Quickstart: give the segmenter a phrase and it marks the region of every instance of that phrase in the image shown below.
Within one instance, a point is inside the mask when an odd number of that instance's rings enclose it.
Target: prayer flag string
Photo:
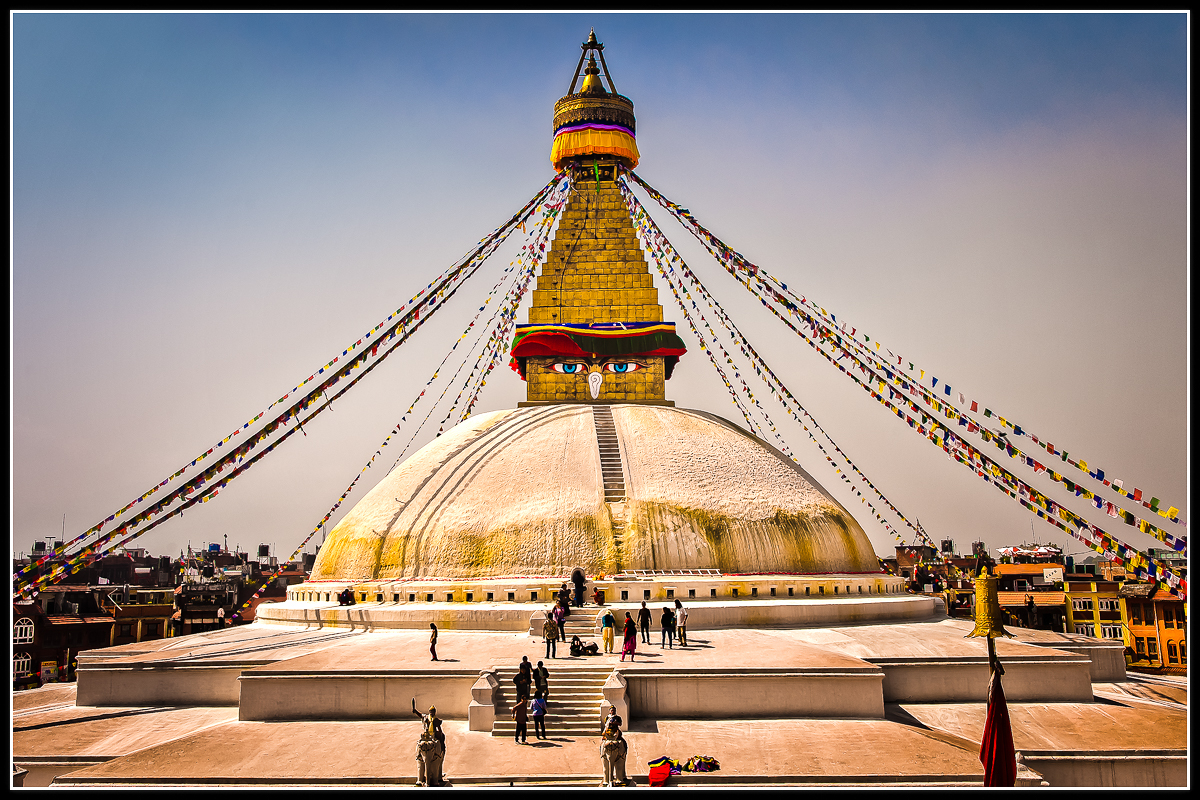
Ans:
[[[364,371],[345,388],[353,385],[398,347],[456,292],[459,286],[476,272],[482,263],[553,189],[562,179],[561,172],[512,218],[490,235],[459,265],[449,270],[416,296],[421,299],[375,340],[369,351],[365,347],[284,412],[252,434],[250,439],[229,451],[214,464],[157,502],[67,558],[68,552],[101,529],[118,515],[156,492],[185,470],[180,470],[104,521],[14,573],[14,591],[23,596],[63,574],[74,572],[121,544],[111,544],[128,530],[157,516],[167,514],[157,522],[123,539],[122,544],[197,502],[206,502],[217,494],[217,489],[242,472],[241,465],[251,451],[291,420],[297,424],[263,452],[269,452],[297,429],[304,433],[300,415],[325,397],[325,402],[306,418],[311,419],[330,403],[327,391],[352,372],[366,365]],[[214,480],[227,468],[236,466],[233,472],[189,501],[186,497]],[[400,336],[400,340],[369,365],[367,358],[378,355],[379,346]],[[174,511],[168,512],[167,506],[182,498],[186,501]],[[213,452],[231,437],[227,438],[194,461],[192,465]],[[38,571],[48,563],[52,566],[40,576]],[[374,330],[401,314],[399,310]],[[313,376],[328,372],[324,367]],[[53,560],[60,557],[64,559],[56,565]],[[257,460],[257,455],[244,466]]]
[[[934,419],[905,396],[904,400],[920,417],[919,423],[895,407],[889,400],[899,393],[889,388],[889,399],[883,399],[882,389],[895,379],[897,370],[887,369],[880,376],[876,364],[863,358],[849,346],[841,331],[803,312],[787,296],[794,297],[781,282],[775,281],[783,293],[763,283],[761,276],[767,273],[737,254],[696,222],[689,212],[666,199],[630,171],[631,176],[696,236],[727,270],[757,297],[760,302],[842,371],[910,425],[949,452],[944,445],[949,431]],[[1168,568],[1078,517],[1034,490],[972,448],[973,454],[1003,474],[1007,485],[1023,487],[1024,496],[1036,498],[1039,505],[1051,504],[1060,516],[1069,515],[1078,527],[1088,526],[1092,538],[1085,538],[1023,501],[1023,505],[1092,547],[1123,563],[1132,564],[1135,574],[1154,576],[1173,593],[1186,595],[1186,582]],[[784,317],[751,285],[752,281],[773,300],[783,306],[812,328],[813,337],[808,336]],[[870,383],[865,382],[839,362],[848,356],[852,365],[868,375]],[[921,397],[926,401],[933,400],[941,410],[949,406],[924,392]],[[1008,442],[997,445],[1014,457],[1017,451]],[[1139,528],[1154,535],[1155,527],[1137,520]],[[1186,541],[1171,537],[1176,550],[1185,549]],[[946,412],[952,419],[962,414],[950,406]],[[991,441],[991,432],[982,428],[985,441]],[[977,474],[992,483],[984,471],[977,469]],[[981,428],[977,423],[970,423],[972,432]],[[827,349],[840,352],[835,358]],[[957,441],[967,445],[960,437],[952,437]],[[1052,477],[1061,480],[1062,476],[1052,473]],[[1114,547],[1106,547],[1104,542],[1111,542]],[[879,387],[878,394],[873,388],[877,383]],[[1097,502],[1097,507],[1104,507],[1103,502]],[[1130,522],[1128,514],[1124,521]]]
[[[900,538],[895,529],[859,491],[851,480],[793,409],[793,404],[829,442],[846,463],[917,535],[929,541],[928,537],[918,525],[913,525],[860,470],[779,379],[740,331],[728,315],[673,247],[622,179],[619,184],[629,212],[643,239],[646,251],[650,254],[660,273],[667,282],[686,316],[687,310],[680,295],[689,296],[688,290],[681,279],[677,291],[674,282],[675,270],[673,264],[678,265],[680,274],[687,279],[717,317],[732,340],[750,361],[756,373],[773,395],[803,429],[841,479],[889,532]],[[735,376],[741,383],[743,389],[759,409],[770,428],[782,445],[781,450],[794,461],[798,461],[792,453],[765,411],[737,372],[735,367]],[[720,342],[695,302],[690,301],[715,341]],[[727,351],[721,346],[726,363],[734,364]],[[726,377],[727,388],[732,389]]]

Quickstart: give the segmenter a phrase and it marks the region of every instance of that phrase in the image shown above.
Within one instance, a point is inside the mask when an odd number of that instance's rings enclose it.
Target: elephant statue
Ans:
[[[419,738],[416,745],[416,758],[418,765],[418,777],[417,784],[421,786],[443,786],[442,766],[445,755],[445,744],[426,730]]]
[[[601,756],[604,767],[604,777],[602,786],[623,786],[630,785],[625,768],[628,745],[627,741],[618,729],[607,731],[601,741]]]

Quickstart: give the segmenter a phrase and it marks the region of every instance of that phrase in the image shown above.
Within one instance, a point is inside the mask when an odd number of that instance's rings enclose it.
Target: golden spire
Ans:
[[[600,71],[594,55],[589,57],[588,65],[584,71],[585,77],[580,93],[591,93],[608,94],[600,78]]]

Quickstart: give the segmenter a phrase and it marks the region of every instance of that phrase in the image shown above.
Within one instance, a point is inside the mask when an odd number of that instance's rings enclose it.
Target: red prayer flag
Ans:
[[[973,413],[978,411],[978,404],[976,401],[972,401],[970,409]]]
[[[993,672],[989,686],[986,721],[979,756],[985,771],[984,785],[988,787],[998,786],[1015,787],[1016,769],[1016,761],[1010,719],[999,673]]]

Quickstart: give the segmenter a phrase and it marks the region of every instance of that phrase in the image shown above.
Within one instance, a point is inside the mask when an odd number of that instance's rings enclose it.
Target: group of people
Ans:
[[[661,645],[672,649],[677,635],[681,647],[687,646],[687,621],[688,613],[679,599],[675,599],[673,610],[670,606],[664,606],[660,617]],[[640,630],[642,644],[650,644],[650,625],[652,613],[643,600],[635,623],[631,612],[626,612],[623,628],[623,645],[621,653],[621,661],[628,655],[634,660]]]
[[[516,690],[516,701],[513,706],[512,717],[516,723],[515,734],[515,741],[522,744],[527,743],[527,729],[529,717],[533,717],[535,729],[535,738],[546,739],[545,719],[548,705],[548,682],[549,672],[540,660],[535,668],[525,655],[513,680]],[[530,695],[531,686],[534,691],[532,699]]]
[[[627,655],[634,659],[640,629],[642,643],[650,645],[650,626],[652,613],[643,600],[635,621],[631,612],[626,612],[623,624],[621,660]],[[672,650],[677,637],[681,647],[687,646],[687,622],[688,612],[677,598],[673,608],[664,605],[660,618],[661,645]],[[568,609],[562,601],[566,594],[566,584],[563,588],[553,609],[547,612],[542,631],[543,638],[546,646],[546,658],[557,658],[557,641],[565,641],[565,619]],[[612,610],[606,608],[601,618],[603,653],[610,654],[614,653],[616,618]],[[595,642],[583,643],[579,636],[572,636],[569,653],[573,656],[598,655],[600,651]]]

